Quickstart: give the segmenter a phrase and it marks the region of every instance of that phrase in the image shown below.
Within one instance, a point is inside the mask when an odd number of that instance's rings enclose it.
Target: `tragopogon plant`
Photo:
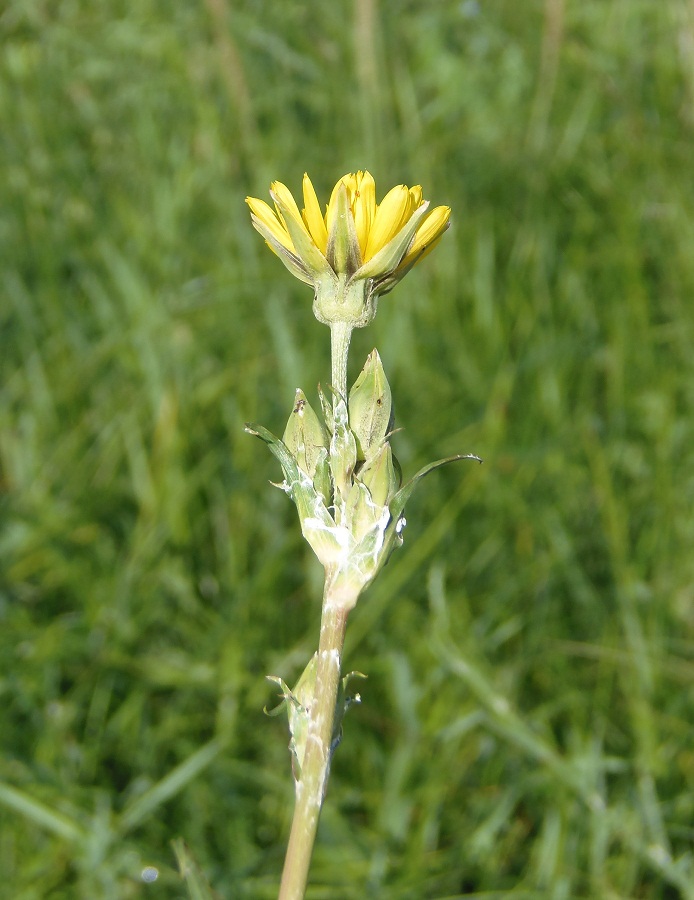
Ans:
[[[303,176],[304,209],[300,210],[286,185],[274,181],[270,191],[275,209],[259,199],[247,198],[253,224],[291,273],[314,288],[313,313],[331,329],[332,382],[326,395],[319,387],[322,420],[299,389],[282,440],[257,424],[247,424],[247,431],[266,442],[284,470],[282,487],[296,504],[303,534],[326,570],[319,646],[293,691],[274,675],[270,678],[281,686],[289,715],[295,794],[295,808],[279,896],[280,900],[303,899],[321,806],[325,795],[332,753],[339,742],[348,676],[341,677],[341,657],[348,614],[403,537],[405,505],[419,479],[433,469],[448,462],[476,456],[454,456],[429,464],[403,485],[400,468],[389,444],[394,423],[391,391],[378,353],[374,348],[348,394],[347,387],[347,360],[352,329],[370,324],[376,313],[378,297],[390,291],[440,240],[450,221],[450,208],[442,206],[430,210],[420,187],[394,186],[377,205],[374,178],[367,172],[346,175],[336,183],[324,216],[308,175]]]

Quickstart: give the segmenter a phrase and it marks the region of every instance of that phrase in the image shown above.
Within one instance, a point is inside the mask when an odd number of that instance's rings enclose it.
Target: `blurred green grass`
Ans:
[[[293,802],[286,732],[261,712],[273,697],[265,673],[294,678],[317,642],[320,578],[285,496],[267,486],[277,467],[241,426],[250,418],[281,432],[298,384],[310,394],[328,371],[327,331],[312,318],[309,291],[291,279],[250,228],[244,195],[265,196],[271,178],[298,189],[305,169],[323,194],[343,172],[369,167],[382,191],[397,182],[423,183],[426,197],[453,206],[454,225],[436,252],[383,302],[373,327],[354,336],[353,374],[373,345],[379,346],[399,410],[397,450],[406,472],[449,452],[478,452],[486,465],[438,472],[409,506],[405,545],[360,603],[348,629],[346,666],[369,673],[336,758],[312,873],[311,898],[694,898],[694,776],[694,252],[694,10],[683,0],[512,0],[319,4],[210,0],[191,4],[10,0],[0,13],[0,114],[4,176],[0,181],[1,325],[0,464],[0,896],[20,900],[185,896],[170,842],[181,836],[221,897],[274,897]],[[160,869],[153,885],[140,880],[145,865]]]

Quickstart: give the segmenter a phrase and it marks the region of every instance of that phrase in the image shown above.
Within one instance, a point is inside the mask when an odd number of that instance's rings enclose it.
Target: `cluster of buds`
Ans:
[[[319,388],[324,422],[316,413],[301,390],[297,390],[294,405],[281,441],[259,426],[248,426],[249,430],[266,441],[282,466],[285,479],[280,486],[291,496],[297,507],[303,534],[324,567],[333,600],[351,609],[362,590],[371,582],[400,538],[403,525],[400,471],[388,439],[392,426],[392,404],[391,393],[378,352],[374,349],[350,392],[348,402],[337,396],[333,405]]]
[[[391,392],[378,352],[373,350],[349,393],[348,401],[337,395],[332,404],[319,388],[323,421],[311,406],[301,390],[297,390],[294,405],[281,441],[259,425],[248,425],[247,430],[265,441],[282,466],[285,479],[279,486],[290,495],[297,507],[303,535],[324,567],[326,575],[326,596],[347,610],[354,606],[360,594],[386,562],[394,547],[402,543],[402,532],[405,524],[404,507],[418,480],[438,465],[465,457],[455,456],[426,466],[403,486],[399,464],[392,451],[389,439],[393,428],[393,412]]]

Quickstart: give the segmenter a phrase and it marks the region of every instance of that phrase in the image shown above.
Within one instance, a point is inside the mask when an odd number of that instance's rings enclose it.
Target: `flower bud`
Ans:
[[[384,532],[390,519],[388,504],[390,497],[398,490],[399,478],[394,466],[390,444],[384,443],[372,459],[365,463],[355,478],[349,495],[348,506],[348,521],[351,532],[356,542],[360,542],[369,532],[380,529]]]
[[[321,451],[328,448],[328,440],[324,427],[301,390],[297,388],[294,406],[289,418],[282,440],[294,458],[300,469],[313,480]]]
[[[357,440],[358,460],[367,459],[375,453],[382,444],[393,425],[393,416],[391,391],[377,350],[375,348],[369,355],[363,368],[349,393],[349,416],[350,426]]]
[[[387,506],[390,499],[399,487],[400,479],[394,463],[394,457],[389,443],[384,443],[372,458],[366,462],[358,472],[358,480],[367,487],[374,503],[382,507]]]
[[[364,484],[356,479],[349,493],[347,508],[347,517],[351,534],[355,541],[359,543],[365,535],[376,529],[383,516],[383,508],[374,503],[369,491]],[[388,524],[386,520],[384,527]]]
[[[332,484],[329,465],[329,455],[327,449],[321,448],[318,454],[313,481],[313,485],[316,492],[321,498],[325,506],[328,507],[332,504]]]

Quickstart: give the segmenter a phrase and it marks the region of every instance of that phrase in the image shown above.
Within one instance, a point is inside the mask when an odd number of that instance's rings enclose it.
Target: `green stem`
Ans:
[[[303,900],[305,892],[319,818],[329,775],[334,724],[341,672],[341,658],[348,614],[357,597],[346,596],[344,588],[336,590],[334,579],[335,573],[326,570],[326,574],[314,693],[309,714],[308,730],[300,779],[296,785],[295,807],[278,900]],[[341,398],[347,400],[347,362],[353,324],[335,320],[331,325],[331,340],[332,386],[336,393],[334,402]]]
[[[314,694],[309,715],[308,733],[300,780],[296,786],[296,797],[294,813],[278,900],[303,900],[319,817],[329,774],[333,730],[340,679],[341,657],[349,608],[340,603],[336,605],[331,596],[331,580],[328,574],[326,580]]]
[[[347,365],[350,342],[353,324],[343,321],[335,321],[330,324],[331,336],[332,385],[337,394],[337,398],[347,399]]]

